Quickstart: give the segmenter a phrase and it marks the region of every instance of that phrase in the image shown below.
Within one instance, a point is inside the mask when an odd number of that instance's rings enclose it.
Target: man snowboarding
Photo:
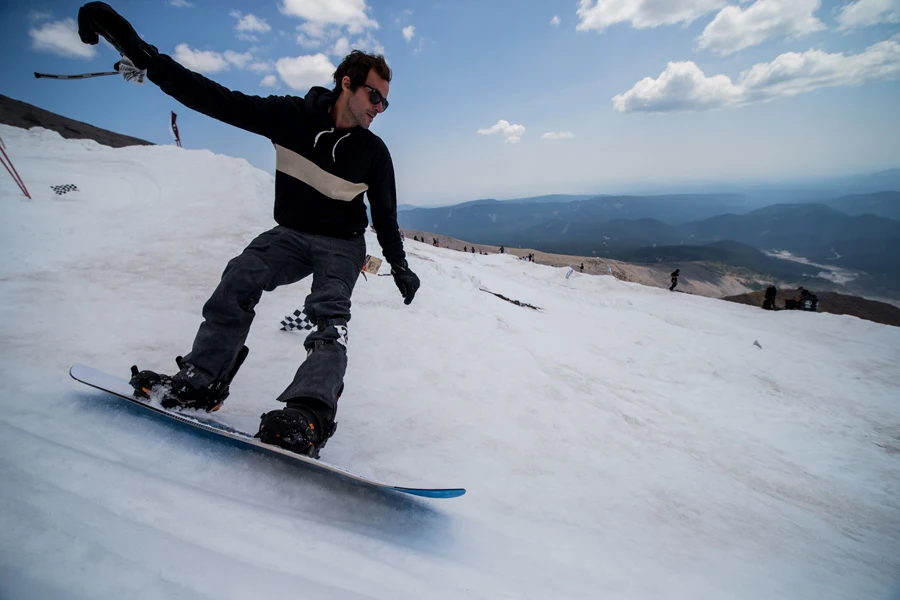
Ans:
[[[363,194],[367,194],[377,238],[406,305],[411,303],[421,282],[407,263],[397,222],[395,181],[391,156],[382,140],[368,130],[374,118],[387,108],[391,71],[382,56],[353,51],[343,59],[334,74],[334,90],[313,86],[304,98],[292,96],[249,96],[228,89],[184,67],[142,40],[129,23],[104,2],[89,2],[78,13],[79,36],[84,43],[96,44],[101,35],[166,93],[188,107],[223,122],[271,139],[276,149],[274,218],[279,225],[253,239],[243,252],[228,263],[219,284],[203,308],[203,318],[190,353],[177,360],[179,370],[173,377],[133,368],[131,382],[137,393],[159,397],[164,407],[216,410],[228,394],[230,382],[246,355],[245,342],[262,293],[313,276],[311,291],[305,301],[304,312],[315,328],[305,340],[306,358],[278,399],[286,406],[263,414],[257,438],[314,458],[335,429],[335,417],[347,364],[347,324],[350,319],[351,294],[366,257],[364,233],[368,224]]]
[[[675,287],[676,287],[678,282],[678,278],[680,274],[680,269],[676,269],[675,271],[671,273],[670,278],[671,276],[671,285],[669,289],[669,291],[674,291]]]

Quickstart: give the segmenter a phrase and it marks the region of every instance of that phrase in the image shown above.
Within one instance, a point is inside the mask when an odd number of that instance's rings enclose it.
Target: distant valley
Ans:
[[[808,194],[797,194],[803,201],[766,204],[766,195],[726,194],[686,194],[655,196],[547,196],[506,201],[482,200],[441,208],[412,208],[398,212],[401,227],[412,230],[427,231],[480,244],[537,249],[544,252],[651,264],[714,263],[750,269],[785,283],[815,280],[820,269],[810,264],[773,258],[770,253],[784,251],[816,264],[857,274],[843,286],[826,276],[812,283],[854,293],[900,299],[900,190],[819,198],[816,202],[808,202]]]

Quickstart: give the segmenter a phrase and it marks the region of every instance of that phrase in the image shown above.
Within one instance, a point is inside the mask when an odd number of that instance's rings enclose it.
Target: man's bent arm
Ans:
[[[391,157],[385,145],[381,142],[381,146],[374,160],[372,173],[368,182],[369,188],[367,193],[376,234],[386,260],[391,264],[399,264],[405,259],[405,255],[397,221],[395,177]]]

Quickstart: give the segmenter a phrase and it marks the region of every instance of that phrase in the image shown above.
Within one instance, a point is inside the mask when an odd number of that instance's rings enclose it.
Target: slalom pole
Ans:
[[[62,80],[82,79],[105,76],[116,75],[120,74],[116,71],[110,72],[101,72],[77,74],[68,75],[64,74],[50,74],[35,72],[34,73],[35,78],[44,78]]]
[[[17,172],[11,160],[5,151],[3,142],[1,137],[0,139],[0,153],[2,153],[2,157],[0,161],[13,178],[25,196],[30,200],[32,199],[23,181]]]

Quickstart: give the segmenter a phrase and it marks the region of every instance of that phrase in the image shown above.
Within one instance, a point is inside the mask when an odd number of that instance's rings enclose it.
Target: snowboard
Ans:
[[[196,411],[184,412],[165,409],[144,398],[136,397],[132,388],[128,381],[82,364],[76,364],[70,368],[70,376],[77,381],[110,394],[131,404],[140,407],[161,420],[182,425],[198,433],[204,433],[243,449],[251,450],[292,460],[304,466],[331,473],[337,476],[386,490],[428,498],[453,498],[461,496],[467,491],[463,488],[421,488],[396,486],[380,482],[319,460],[294,453],[279,447],[261,442],[251,434],[231,427]]]

